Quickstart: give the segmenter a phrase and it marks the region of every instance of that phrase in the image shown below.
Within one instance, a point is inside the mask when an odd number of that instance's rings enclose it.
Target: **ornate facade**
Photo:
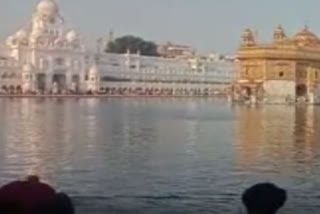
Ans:
[[[163,95],[208,95],[218,88],[223,88],[232,81],[235,73],[235,63],[230,61],[218,61],[198,56],[185,59],[169,59],[161,57],[150,57],[142,56],[138,53],[116,54],[102,53],[102,43],[98,42],[97,52],[87,51],[79,35],[73,30],[67,27],[62,16],[58,4],[53,0],[41,0],[37,6],[29,24],[7,38],[5,44],[0,44],[0,93],[20,94],[27,93],[57,94],[74,93],[109,93],[119,95],[128,94]]]
[[[316,103],[320,103],[320,39],[306,27],[291,38],[287,36],[283,28],[279,26],[274,30],[273,42],[266,44],[261,44],[257,42],[254,33],[249,29],[245,30],[242,36],[242,42],[238,53],[239,65],[237,80],[233,87],[233,98],[236,100],[243,100],[251,102],[276,103],[297,102]]]
[[[33,15],[30,23],[26,26],[7,38],[6,43],[0,50],[1,57],[0,62],[2,91],[15,91],[20,90],[24,93],[33,92],[42,92],[61,93],[67,90],[78,91],[87,87],[84,77],[89,65],[85,63],[86,57],[85,49],[78,36],[75,31],[66,27],[64,20],[60,13],[58,5],[53,0],[43,0],[38,5]]]

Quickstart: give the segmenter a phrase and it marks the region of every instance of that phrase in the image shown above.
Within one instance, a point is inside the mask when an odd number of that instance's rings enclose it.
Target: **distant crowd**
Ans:
[[[56,192],[51,186],[40,181],[37,176],[29,176],[26,180],[20,181],[15,181],[5,185],[0,188],[0,214],[74,214],[75,212],[74,206],[70,197],[63,193]],[[271,183],[261,183],[253,186],[244,191],[242,195],[242,202],[246,208],[247,214],[276,214],[281,207],[285,204],[287,197],[286,191]]]

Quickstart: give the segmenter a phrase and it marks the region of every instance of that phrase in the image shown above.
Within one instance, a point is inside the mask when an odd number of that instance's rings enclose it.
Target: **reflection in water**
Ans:
[[[317,113],[318,109],[313,106],[275,106],[253,107],[242,107],[235,107],[235,112],[238,119],[236,123],[238,140],[237,149],[239,153],[239,163],[242,167],[259,166],[264,165],[269,166],[273,169],[276,169],[270,162],[275,163],[278,170],[285,171],[291,168],[293,169],[302,168],[303,170],[311,168],[314,162],[315,152],[318,152],[317,145],[318,134],[315,129],[318,118]]]
[[[292,144],[287,142],[292,142],[294,138],[293,133],[295,121],[295,116],[296,112],[294,107],[288,106],[284,106],[246,107],[241,106],[236,108],[235,112],[238,119],[236,123],[238,128],[238,139],[239,143],[238,147],[240,158],[240,164],[244,164],[244,168],[251,165],[260,165],[266,161],[276,158],[280,161],[285,161],[285,158],[288,158],[288,152],[291,148]],[[278,157],[271,157],[276,156]]]
[[[319,129],[319,107],[313,106],[269,106],[251,107],[240,106],[235,107],[236,123],[236,137],[237,171],[247,184],[264,180],[280,183],[289,190],[291,199],[288,203],[287,208],[288,213],[299,208],[305,213],[311,213],[315,211],[318,200],[317,196],[320,192],[319,188],[314,187],[319,184],[318,179],[320,175],[319,170]]]
[[[283,212],[314,213],[318,210],[317,204],[320,187],[319,137],[319,106],[266,106],[262,107],[236,106],[230,107],[222,100],[164,99],[90,99],[86,100],[68,99],[0,99],[0,184],[31,173],[36,174],[70,194],[74,197],[79,213],[212,213],[229,213],[237,208],[242,190],[255,182],[264,181],[271,181],[285,187],[290,192],[290,199]]]

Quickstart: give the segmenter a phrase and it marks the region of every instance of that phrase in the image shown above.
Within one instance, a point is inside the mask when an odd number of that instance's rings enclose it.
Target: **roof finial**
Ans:
[[[309,21],[305,20],[304,30],[308,31],[309,29],[308,22]]]

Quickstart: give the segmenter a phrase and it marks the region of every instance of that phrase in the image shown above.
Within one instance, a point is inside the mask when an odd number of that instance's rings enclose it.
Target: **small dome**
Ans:
[[[242,37],[242,43],[241,41],[242,46],[252,46],[256,45],[256,43],[255,39],[256,39],[252,31],[253,30],[247,29],[243,32]]]
[[[243,32],[243,35],[241,36],[246,37],[252,37],[253,36],[253,32],[248,28]]]
[[[66,35],[66,38],[68,42],[73,42],[77,40],[78,39],[78,35],[77,34],[74,30],[69,31]]]
[[[282,26],[280,25],[278,26],[277,27],[274,32],[276,34],[284,34],[284,30]]]
[[[284,30],[280,24],[274,31],[274,35],[273,35],[275,43],[276,42],[280,42],[286,39],[286,35],[284,31]]]
[[[57,16],[59,13],[59,8],[55,1],[53,0],[43,0],[38,4],[37,9],[37,11],[39,14],[49,18],[53,18]]]
[[[10,46],[11,45],[12,45],[15,39],[14,36],[9,36],[6,40],[6,44]]]
[[[24,30],[18,30],[20,31],[16,32],[15,37],[19,40],[23,40],[27,38],[27,36],[28,36],[26,31]]]
[[[313,33],[309,30],[307,26],[303,29],[303,30],[299,32],[294,36],[294,40],[301,42],[319,42],[319,38]]]

